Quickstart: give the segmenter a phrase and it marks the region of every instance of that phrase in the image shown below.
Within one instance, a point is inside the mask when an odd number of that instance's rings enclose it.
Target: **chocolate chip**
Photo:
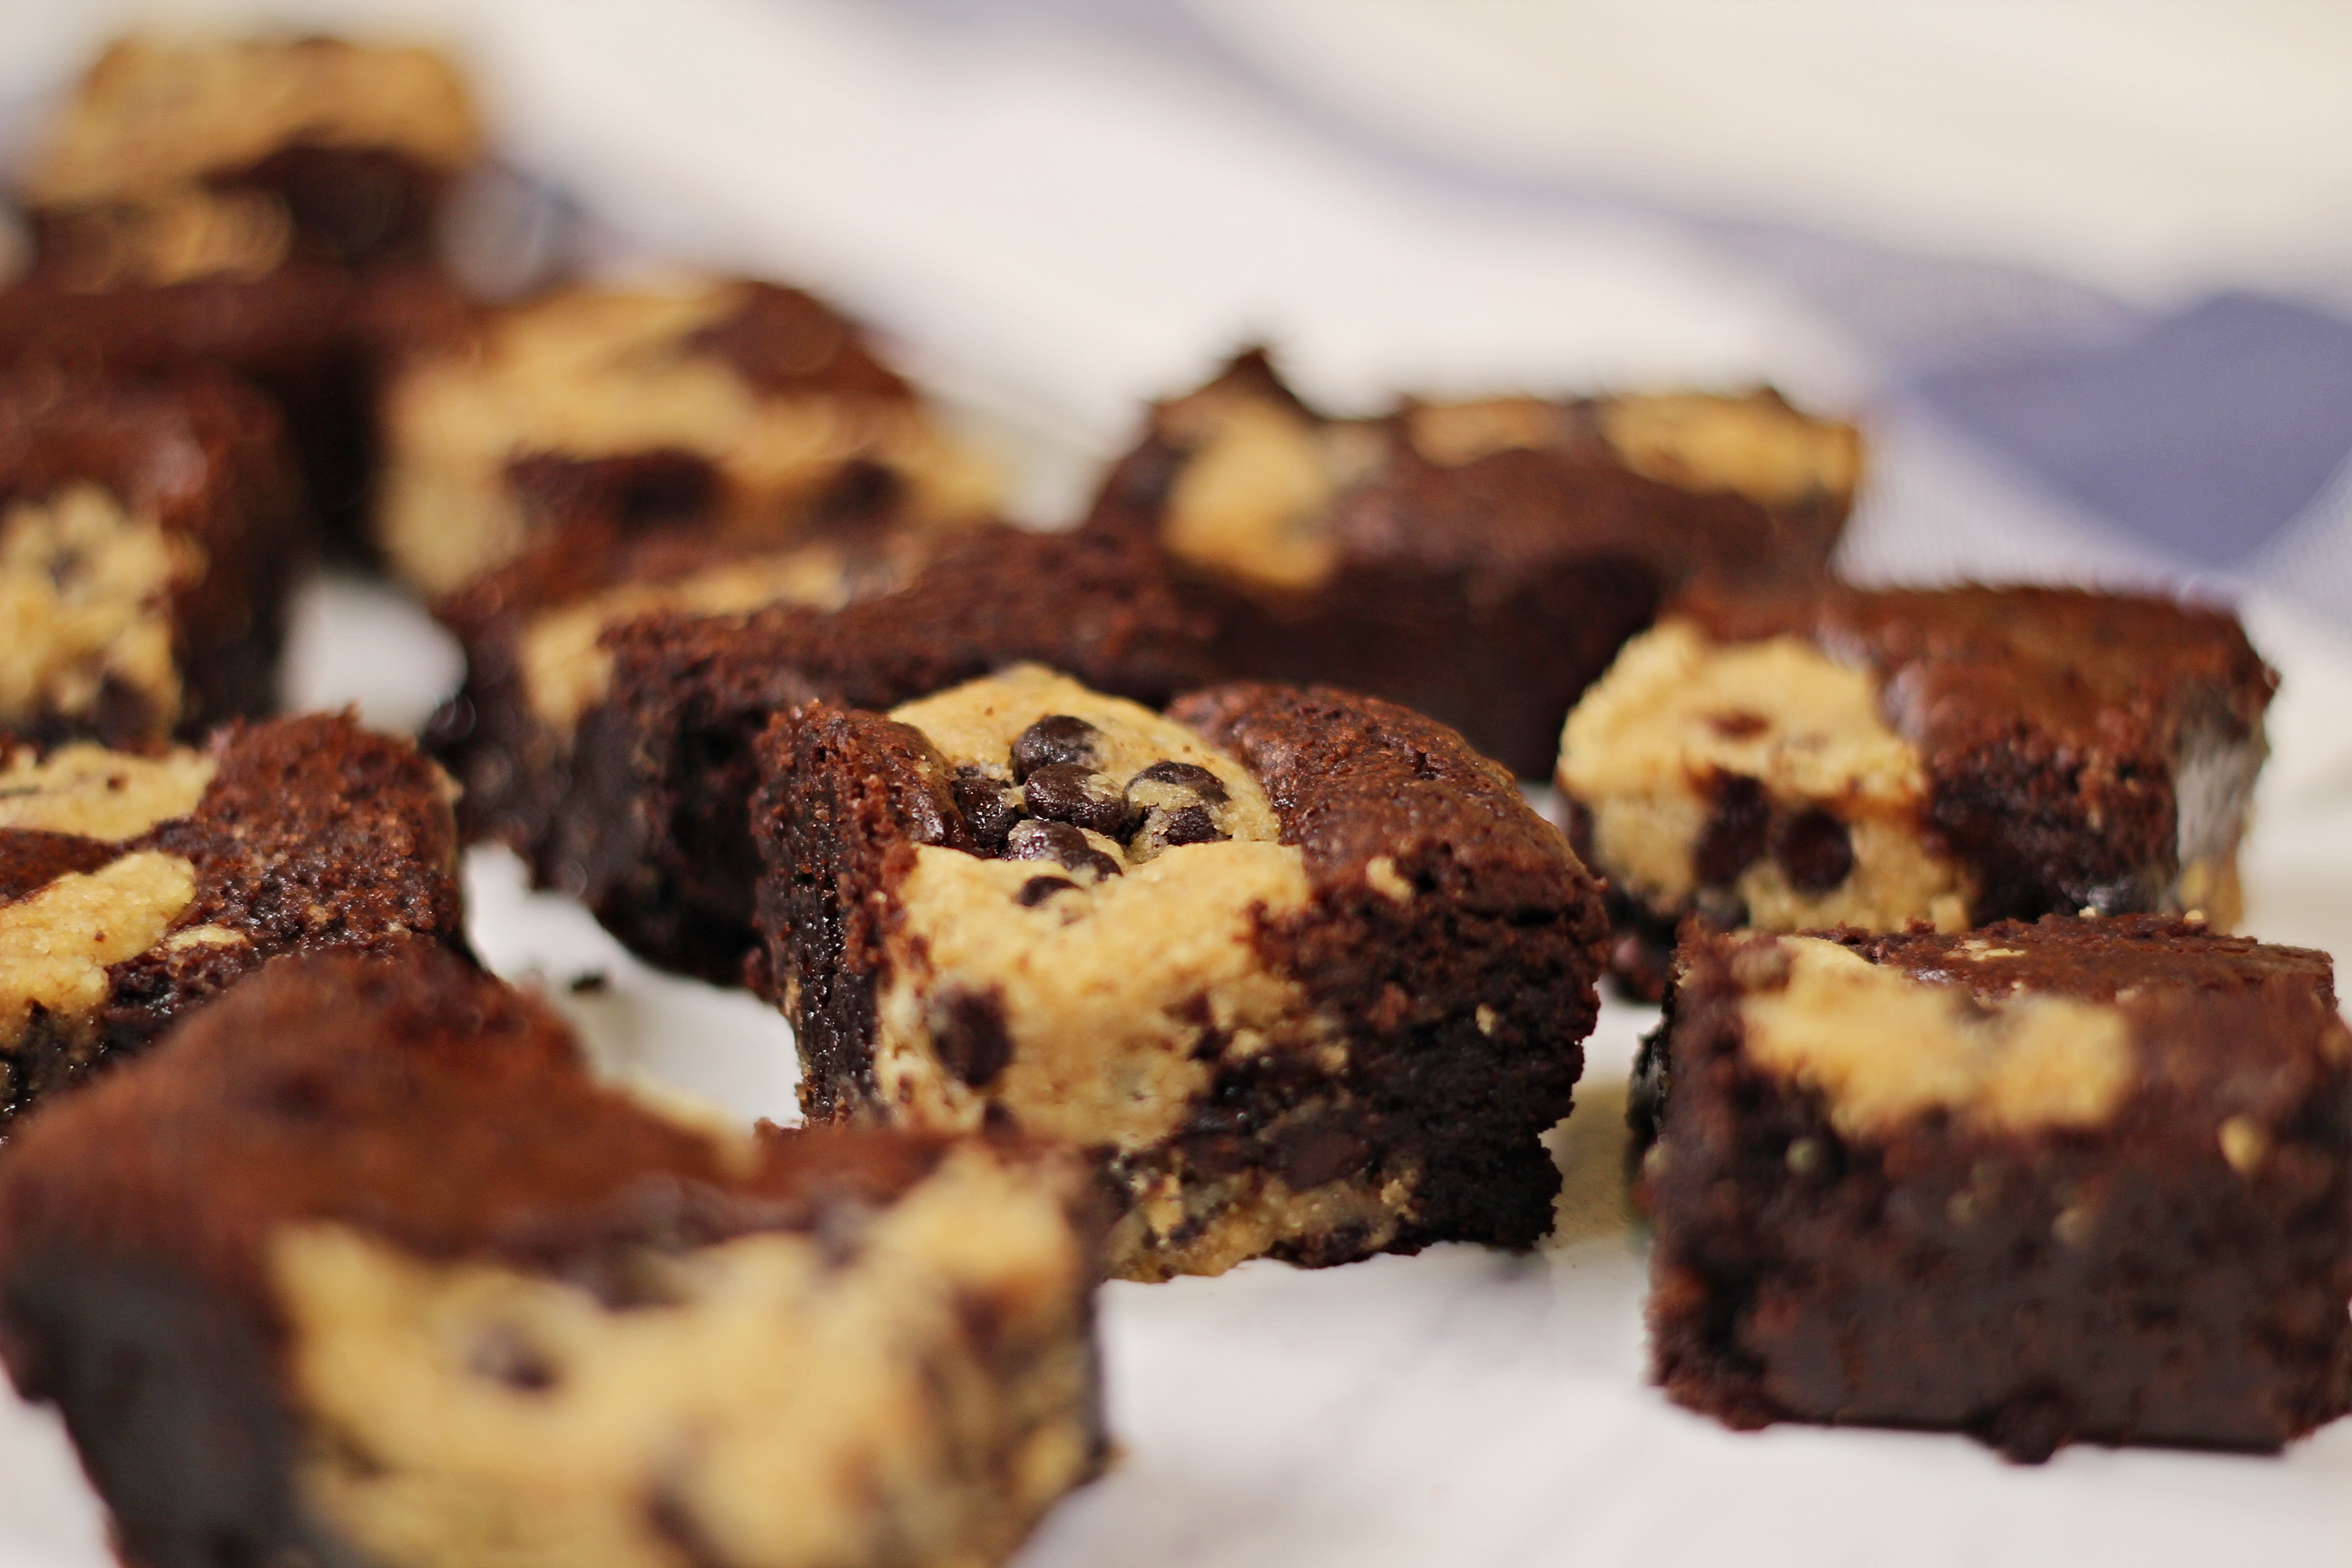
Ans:
[[[951,782],[952,797],[971,833],[986,855],[1001,855],[1008,834],[1020,818],[1018,797],[999,781],[977,767],[960,768]]]
[[[1078,828],[1064,822],[1025,821],[1017,824],[1007,837],[1004,858],[1018,860],[1051,860],[1074,872],[1090,873],[1097,879],[1120,875],[1123,870],[1116,859],[1095,847]]]
[[[1129,826],[1129,807],[1124,795],[1115,791],[1108,778],[1076,763],[1054,763],[1029,771],[1024,788],[1024,801],[1030,815],[1042,820],[1067,823],[1116,838],[1124,837]]]
[[[1001,999],[996,993],[953,987],[943,990],[931,1004],[929,1019],[935,1050],[942,1065],[960,1080],[975,1089],[984,1088],[1000,1075],[1013,1055],[1013,1046],[1005,1026]]]
[[[1149,859],[1166,849],[1184,845],[1224,841],[1231,836],[1219,826],[1204,806],[1190,805],[1175,809],[1159,809],[1147,814],[1142,828],[1135,835],[1130,852],[1139,859]]]
[[[1034,770],[1055,764],[1091,766],[1097,758],[1101,733],[1093,724],[1073,715],[1058,714],[1041,718],[1023,731],[1012,743],[1011,759],[1015,779],[1025,780]]]
[[[1839,818],[1825,809],[1812,806],[1788,818],[1774,836],[1772,854],[1791,886],[1800,892],[1817,895],[1832,890],[1846,881],[1855,861],[1848,828]]]
[[[1297,1193],[1360,1173],[1372,1152],[1369,1142],[1354,1130],[1323,1121],[1277,1131],[1273,1137],[1276,1167],[1286,1184]]]
[[[1764,854],[1768,844],[1770,817],[1770,803],[1759,780],[1741,774],[1719,773],[1715,778],[1713,808],[1693,851],[1693,871],[1700,885],[1722,887],[1732,885],[1743,870]]]
[[[1029,878],[1017,891],[1016,900],[1023,908],[1034,907],[1063,890],[1076,889],[1077,884],[1066,878],[1048,875]]]
[[[1761,715],[1744,710],[1729,710],[1717,712],[1708,716],[1707,724],[1717,735],[1727,740],[1735,742],[1753,739],[1770,729],[1769,721]]]
[[[1222,804],[1229,799],[1229,794],[1223,783],[1210,770],[1200,765],[1171,760],[1163,760],[1153,763],[1138,773],[1128,787],[1131,796],[1137,784],[1160,784],[1189,792],[1193,798],[1204,804]],[[1161,804],[1157,798],[1149,804]]]
[[[561,1376],[553,1359],[522,1331],[509,1324],[497,1323],[486,1326],[476,1338],[467,1357],[467,1369],[478,1376],[521,1393],[543,1393],[556,1385]]]

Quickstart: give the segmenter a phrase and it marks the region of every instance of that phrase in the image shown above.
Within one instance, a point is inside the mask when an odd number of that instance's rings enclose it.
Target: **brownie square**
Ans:
[[[1095,1244],[1073,1212],[1080,1178],[1058,1157],[876,1132],[745,1131],[596,1082],[553,1013],[446,954],[412,949],[383,960],[314,954],[277,966],[177,1031],[166,1048],[28,1124],[0,1173],[0,1344],[20,1393],[57,1406],[108,1507],[124,1559],[160,1568],[244,1563],[996,1563],[1104,1458],[1090,1319]]]
[[[21,192],[37,244],[29,274],[0,294],[0,356],[121,374],[219,365],[254,381],[278,401],[314,501],[332,522],[353,524],[369,483],[374,382],[386,352],[404,337],[445,329],[464,309],[434,262],[445,212],[483,153],[483,132],[465,83],[446,60],[426,49],[365,47],[326,38],[167,41],[131,37],[101,56],[49,126]]]
[[[1113,540],[1039,534],[993,524],[937,536],[900,531],[747,557],[707,538],[628,540],[597,531],[585,549],[542,546],[450,599],[442,611],[469,650],[467,686],[434,726],[433,743],[466,787],[465,826],[509,843],[530,860],[539,881],[579,895],[609,930],[650,961],[731,984],[757,943],[751,921],[757,859],[749,827],[756,738],[778,708],[820,697],[881,709],[1026,658],[1063,668],[1098,688],[1155,702],[1203,679],[1211,626],[1180,601],[1158,554]],[[744,615],[694,614],[691,596],[715,610],[725,594],[777,584],[771,606]],[[838,608],[789,601],[783,586],[835,584],[828,563],[846,564]],[[909,571],[905,586],[876,594]]]
[[[360,730],[347,716],[320,715],[226,728],[205,751],[112,752],[81,742],[47,752],[0,744],[0,1131],[38,1101],[151,1043],[182,1016],[286,953],[328,950],[372,952],[419,939],[465,947],[448,780],[405,742]]]
[[[725,279],[662,292],[575,289],[494,312],[406,362],[386,395],[386,466],[376,519],[377,539],[398,574],[428,594],[445,594],[583,515],[634,526],[691,523],[731,541],[772,543],[879,522],[951,527],[992,512],[995,479],[976,455],[945,434],[906,382],[879,360],[861,329],[806,293],[764,283]]]
[[[1801,415],[1769,391],[1738,397],[1674,395],[1407,404],[1381,418],[1334,418],[1306,405],[1254,351],[1199,390],[1155,407],[1139,445],[1109,474],[1087,526],[1156,540],[1183,564],[1193,589],[1222,616],[1221,669],[1229,676],[1333,683],[1403,702],[1440,719],[1527,778],[1549,771],[1561,717],[1627,637],[1649,623],[1664,595],[1694,580],[1763,584],[1818,576],[1841,535],[1859,472],[1859,438],[1850,426]]]
[[[1692,914],[1717,927],[1793,930],[1840,924],[1888,931],[1921,919],[1944,931],[2046,913],[2199,912],[2224,930],[2242,914],[2236,854],[2255,776],[2266,753],[2263,719],[2277,682],[2230,613],[2160,598],[2032,587],[1870,590],[1835,585],[1808,595],[1742,599],[1694,595],[1628,647],[1567,721],[1557,776],[1586,860],[1610,880],[1622,941],[1613,968],[1633,988],[1655,996],[1675,922]]]
[[[1321,1267],[1454,1238],[1526,1247],[1549,1230],[1559,1175],[1539,1139],[1568,1112],[1594,1014],[1602,918],[1597,888],[1556,829],[1528,808],[1508,774],[1438,723],[1391,704],[1332,690],[1234,684],[1193,694],[1160,713],[1033,666],[1014,668],[879,713],[818,701],[786,709],[761,737],[754,823],[764,867],[758,901],[767,992],[782,1005],[799,1039],[802,1105],[811,1121],[1017,1130],[1090,1151],[1119,1213],[1110,1247],[1112,1272],[1145,1280],[1221,1270],[1261,1254]]]
[[[2352,1052],[2326,954],[2221,935],[2197,921],[2136,916],[2000,922],[1972,934],[1691,934],[1680,950],[1667,1018],[1637,1069],[1636,1113],[1656,1118],[1643,1184],[1654,1227],[1649,1317],[1654,1375],[1675,1400],[1742,1428],[1786,1420],[1967,1430],[2016,1459],[2040,1460],[2066,1442],[2146,1443],[2271,1450],[2345,1411],[2352,1376]]]
[[[84,381],[21,370],[0,374],[0,732],[45,742],[78,735],[129,745],[199,733],[226,718],[263,714],[273,708],[289,592],[307,552],[299,485],[273,409],[258,395],[222,375],[193,373],[156,383]]]

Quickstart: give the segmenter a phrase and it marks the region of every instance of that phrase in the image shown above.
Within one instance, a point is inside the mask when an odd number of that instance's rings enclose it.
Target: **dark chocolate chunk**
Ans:
[[[1090,767],[1097,757],[1101,731],[1085,720],[1070,715],[1049,715],[1034,722],[1016,738],[1010,751],[1015,779],[1025,780],[1034,770],[1055,764],[1068,764]]]
[[[980,992],[960,987],[944,989],[931,1006],[929,1020],[935,1048],[943,1066],[959,1079],[978,1089],[993,1081],[1012,1058],[1012,1044],[1005,1027],[1001,999],[993,991]]]
[[[1848,828],[1838,817],[1824,809],[1812,806],[1784,820],[1774,836],[1772,854],[1792,888],[1802,893],[1817,895],[1832,890],[1843,883],[1853,869],[1854,858]]]
[[[1155,784],[1184,789],[1203,804],[1223,804],[1230,798],[1225,785],[1212,771],[1200,765],[1170,760],[1164,760],[1153,763],[1139,772],[1130,783],[1130,795],[1135,784]]]
[[[0,903],[30,896],[63,875],[93,872],[122,853],[119,847],[78,835],[31,829],[0,830]]]
[[[1059,821],[1023,821],[1013,829],[1005,844],[1004,858],[1024,860],[1051,860],[1074,872],[1091,872],[1097,879],[1122,874],[1122,868],[1115,858],[1094,847],[1078,828]]]
[[[1226,840],[1231,836],[1219,828],[1204,807],[1194,805],[1165,813],[1154,827],[1160,841],[1168,847]]]
[[[1066,878],[1048,875],[1032,877],[1023,884],[1016,896],[1016,901],[1023,907],[1034,907],[1063,890],[1075,889],[1078,885]]]
[[[1771,804],[1760,781],[1743,774],[1718,773],[1714,780],[1714,807],[1693,851],[1693,869],[1697,881],[1704,886],[1725,887],[1734,883],[1744,869],[1765,853],[1769,835]]]
[[[1319,1118],[1297,1127],[1279,1129],[1274,1134],[1277,1170],[1292,1191],[1305,1191],[1360,1172],[1371,1154],[1370,1143],[1357,1131]]]
[[[1023,797],[1029,814],[1042,820],[1067,823],[1116,838],[1125,837],[1130,822],[1128,802],[1106,776],[1075,763],[1055,763],[1035,767],[1027,773]]]
[[[968,766],[958,770],[950,784],[955,803],[971,833],[986,855],[1000,855],[1003,850],[1006,837],[1021,816],[1016,796],[982,769]]]

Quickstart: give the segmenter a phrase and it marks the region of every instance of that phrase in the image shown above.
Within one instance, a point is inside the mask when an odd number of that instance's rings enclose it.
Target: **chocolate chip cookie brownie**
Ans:
[[[903,379],[883,363],[859,328],[803,292],[761,283],[729,280],[664,291],[571,290],[499,312],[405,365],[386,395],[386,465],[377,520],[378,540],[398,573],[426,593],[446,593],[582,512],[634,524],[692,521],[726,539],[773,542],[880,521],[945,527],[985,516],[994,503],[994,479],[975,455],[944,434]]]
[[[1089,1313],[1096,1244],[1073,1214],[1081,1178],[1056,1157],[882,1132],[738,1131],[597,1084],[551,1012],[445,954],[414,952],[394,960],[314,956],[278,965],[187,1024],[163,1050],[28,1124],[0,1176],[0,1342],[20,1393],[59,1407],[128,1559],[160,1568],[295,1562],[467,1568],[496,1562],[660,1568],[687,1563],[996,1563],[1104,1457]]]
[[[1157,552],[1106,539],[1038,534],[992,524],[939,537],[900,531],[751,555],[706,538],[592,536],[586,548],[544,545],[452,598],[442,612],[469,649],[467,686],[434,725],[433,744],[466,787],[463,821],[471,832],[501,838],[529,857],[540,881],[578,894],[608,928],[649,960],[731,984],[755,944],[751,915],[757,859],[749,829],[754,740],[778,708],[819,697],[881,709],[1027,658],[1051,664],[1104,689],[1158,702],[1205,678],[1210,624],[1181,605]],[[910,555],[922,559],[902,588],[878,594],[907,569]],[[748,614],[709,614],[764,598],[769,605]]]
[[[1613,968],[1633,988],[1655,995],[1675,921],[1694,913],[1717,926],[1790,930],[1841,924],[1887,931],[1921,919],[1944,931],[2048,912],[2200,911],[2226,930],[2242,913],[2235,856],[2254,778],[2265,754],[2263,716],[2277,683],[2230,614],[2168,600],[2086,591],[1974,586],[1937,590],[1826,589],[1801,597],[1738,601],[1696,595],[1629,646],[1567,721],[1557,776],[1587,861],[1610,880],[1623,940]]]
[[[323,715],[228,727],[205,749],[124,753],[78,742],[42,753],[24,745],[0,745],[0,1130],[45,1097],[148,1045],[183,1015],[285,953],[326,950],[373,952],[413,938],[464,946],[448,780],[404,742],[363,731],[344,716]]]
[[[1650,1318],[1653,1373],[1676,1401],[1742,1427],[1785,1420],[1962,1429],[2029,1461],[2074,1440],[2272,1449],[2344,1412],[2352,1391],[2352,1052],[2326,954],[2220,935],[2195,921],[2138,916],[1997,923],[1971,934],[1690,935],[1665,1020],[1638,1070],[1637,1112],[1656,1123],[1643,1184],[1654,1226]]]
[[[340,522],[354,516],[367,485],[374,376],[388,344],[462,310],[432,262],[435,231],[457,184],[483,155],[483,131],[464,81],[446,59],[427,49],[362,46],[327,38],[187,40],[131,37],[104,53],[47,129],[20,191],[37,242],[30,272],[0,296],[0,354],[120,374],[223,365],[261,384],[280,405],[314,502]]]
[[[1798,413],[1769,391],[1738,398],[1686,395],[1410,405],[1380,419],[1333,419],[1307,406],[1279,381],[1262,353],[1250,353],[1202,388],[1155,408],[1141,443],[1109,475],[1088,526],[1151,538],[1168,549],[1225,623],[1219,651],[1225,674],[1285,680],[1322,680],[1399,700],[1437,717],[1528,778],[1549,771],[1561,717],[1626,638],[1648,624],[1664,595],[1695,578],[1750,584],[1808,577],[1822,571],[1849,512],[1860,463],[1853,429]]]
[[[0,374],[0,733],[43,742],[76,735],[127,745],[196,734],[226,717],[257,715],[273,708],[288,592],[304,554],[305,520],[298,479],[271,405],[226,376],[194,373],[143,384],[73,380],[21,367]]]
[[[1093,1151],[1118,1207],[1110,1266],[1129,1279],[1218,1272],[1255,1255],[1324,1266],[1452,1238],[1524,1247],[1548,1231],[1559,1177],[1539,1138],[1568,1113],[1594,1009],[1604,922],[1596,884],[1507,774],[1439,724],[1389,703],[1324,689],[1233,684],[1183,698],[1163,714],[1024,666],[878,713],[818,701],[785,710],[761,739],[762,778],[753,818],[765,866],[759,907],[767,989],[795,1026],[809,1119],[942,1129],[1010,1128]]]

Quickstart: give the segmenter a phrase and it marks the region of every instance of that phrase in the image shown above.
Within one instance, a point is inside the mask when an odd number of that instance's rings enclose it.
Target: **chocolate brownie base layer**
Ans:
[[[880,361],[857,326],[803,291],[751,281],[720,281],[667,292],[570,289],[494,312],[405,364],[385,395],[385,466],[375,531],[394,571],[425,594],[445,595],[580,519],[635,528],[694,526],[738,545],[777,546],[811,534],[865,527],[957,527],[992,513],[996,484],[986,465],[942,429],[906,382]]]
[[[1666,1026],[1646,1049],[1635,1103],[1654,1109],[1657,1133],[1643,1177],[1653,1229],[1652,1372],[1674,1399],[1738,1427],[1784,1420],[1959,1429],[2028,1461],[2074,1441],[2273,1449],[2344,1412],[2352,1384],[2352,1039],[2337,1015],[2327,956],[2214,934],[2199,921],[2051,919],[1955,935],[1694,936],[1684,944]]]
[[[1663,974],[1661,936],[1691,913],[1717,927],[1797,930],[1841,923],[1885,931],[1922,919],[1945,931],[2045,913],[2200,912],[2225,928],[2241,915],[2235,854],[2265,746],[2263,718],[2276,683],[2231,615],[2160,599],[2071,590],[1988,587],[1874,591],[1838,586],[1803,596],[1743,600],[1695,595],[1630,646],[1568,721],[1557,773],[1580,849],[1615,889],[1627,952],[1616,968],[1631,984]]]
[[[1859,468],[1852,428],[1804,417],[1768,393],[1746,398],[1633,397],[1555,403],[1531,398],[1409,406],[1382,419],[1331,419],[1307,407],[1252,353],[1200,390],[1156,408],[1142,443],[1109,476],[1087,527],[1158,542],[1183,564],[1192,591],[1221,617],[1220,671],[1229,676],[1328,682],[1399,700],[1439,718],[1526,777],[1541,777],[1552,764],[1560,719],[1627,637],[1649,623],[1664,595],[1691,580],[1770,584],[1820,574],[1843,529]]]
[[[828,610],[804,604],[723,617],[655,607],[613,621],[595,646],[550,666],[560,671],[593,663],[594,694],[568,722],[535,706],[513,655],[549,595],[522,570],[487,578],[455,614],[473,658],[464,698],[436,726],[436,743],[467,789],[467,826],[511,843],[531,861],[538,880],[579,895],[608,929],[653,963],[733,984],[756,943],[751,916],[757,859],[749,825],[755,739],[779,708],[817,698],[882,709],[1024,659],[1051,664],[1099,689],[1156,703],[1204,679],[1211,626],[1179,600],[1156,553],[1118,542],[987,526],[956,535],[901,588]]]
[[[289,592],[304,556],[306,518],[299,482],[272,408],[260,396],[222,375],[193,373],[156,383],[89,380],[20,367],[0,377],[0,621],[9,634],[0,651],[0,731],[43,742],[79,736],[126,745],[198,734],[228,717],[258,716],[272,708]]]
[[[1055,1157],[881,1133],[741,1131],[688,1120],[594,1081],[552,1014],[448,955],[414,948],[385,961],[313,956],[277,966],[186,1026],[166,1049],[30,1124],[0,1176],[0,1338],[19,1392],[59,1407],[128,1559],[159,1568],[289,1561],[469,1568],[493,1561],[667,1568],[687,1563],[995,1563],[1104,1456],[1089,1310],[1096,1258],[1074,1205],[1084,1183]]]
[[[382,950],[415,940],[465,946],[448,780],[404,742],[361,731],[347,716],[315,716],[226,729],[205,750],[133,755],[79,742],[42,754],[23,747],[0,755],[0,1129],[52,1094],[148,1046],[182,1016],[289,952]]]
[[[1252,1255],[1323,1266],[1451,1238],[1526,1247],[1548,1231],[1559,1177],[1539,1138],[1567,1112],[1594,1014],[1601,918],[1597,889],[1557,832],[1526,807],[1507,775],[1436,723],[1385,702],[1326,690],[1228,685],[1182,700],[1163,716],[1030,667],[960,687],[880,716],[817,701],[784,710],[763,737],[755,825],[765,866],[760,909],[768,989],[792,1017],[803,1057],[803,1106],[812,1120],[1020,1129],[1094,1150],[1118,1209],[1111,1266],[1132,1279],[1219,1271]]]

